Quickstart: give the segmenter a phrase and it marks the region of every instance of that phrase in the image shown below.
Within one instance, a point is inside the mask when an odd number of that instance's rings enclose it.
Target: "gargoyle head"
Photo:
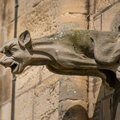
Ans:
[[[31,60],[31,55],[29,51],[29,49],[31,45],[31,40],[30,33],[27,31],[24,32],[20,35],[18,39],[16,38],[14,38],[14,39],[7,42],[0,50],[0,52],[4,54],[4,55],[0,60],[0,64],[1,64],[5,67],[10,67],[13,74],[17,74],[22,72],[27,65],[28,65],[30,60]]]

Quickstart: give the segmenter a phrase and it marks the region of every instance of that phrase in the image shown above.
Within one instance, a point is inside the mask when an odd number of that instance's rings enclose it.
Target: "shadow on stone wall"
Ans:
[[[86,111],[84,107],[83,109],[83,107],[79,105],[76,105],[68,109],[63,118],[63,120],[88,120],[88,118],[87,111]]]
[[[120,81],[116,81],[116,87],[114,92],[113,101],[114,99],[113,104],[113,120],[120,120],[120,114],[119,116],[120,110]]]

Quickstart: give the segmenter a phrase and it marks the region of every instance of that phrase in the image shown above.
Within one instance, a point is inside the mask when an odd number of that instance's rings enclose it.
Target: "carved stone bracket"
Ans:
[[[120,55],[120,37],[119,33],[115,32],[102,32],[90,30],[72,30],[70,31],[66,31],[50,35],[35,39],[31,39],[30,34],[28,31],[23,32],[19,37],[12,40],[6,43],[0,50],[4,55],[0,60],[0,64],[4,65],[6,67],[10,67],[12,72],[12,73],[17,74],[21,73],[27,65],[46,65],[49,70],[55,73],[61,74],[72,75],[84,75],[99,76],[111,86],[114,87],[115,83],[115,81],[120,80],[120,67],[119,63]]]

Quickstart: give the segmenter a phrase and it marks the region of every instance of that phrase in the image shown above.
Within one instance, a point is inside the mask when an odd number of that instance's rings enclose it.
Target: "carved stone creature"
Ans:
[[[46,65],[49,70],[56,73],[60,74],[75,75],[85,75],[98,76],[105,80],[113,87],[114,87],[113,82],[118,79],[120,80],[120,62],[119,64],[120,56],[120,38],[119,33],[109,32],[101,32],[90,30],[71,30],[50,35],[35,39],[31,39],[30,34],[28,31],[23,32],[19,37],[9,41],[2,47],[0,51],[5,54],[0,60],[0,64],[4,65],[6,67],[10,67],[13,74],[18,74],[22,72],[26,66],[31,65]]]

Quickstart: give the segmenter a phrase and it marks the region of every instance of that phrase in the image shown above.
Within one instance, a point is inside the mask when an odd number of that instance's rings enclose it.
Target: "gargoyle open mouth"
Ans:
[[[12,63],[10,67],[12,72],[13,73],[14,73],[18,72],[18,68],[19,68],[17,63]]]

